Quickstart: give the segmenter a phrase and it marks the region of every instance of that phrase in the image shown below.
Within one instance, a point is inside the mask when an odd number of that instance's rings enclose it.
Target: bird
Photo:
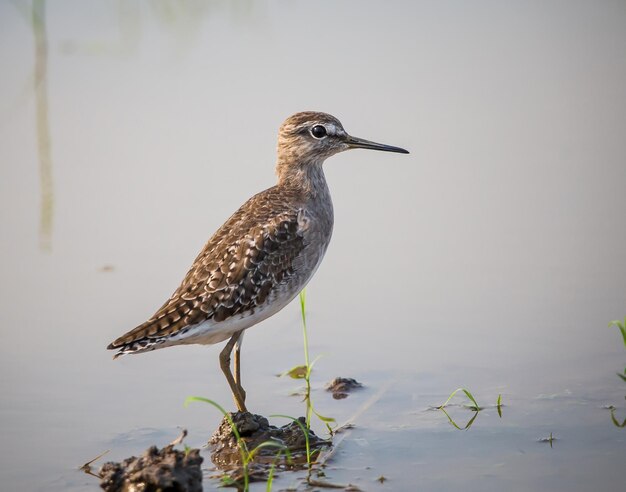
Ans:
[[[190,344],[214,344],[229,340],[219,354],[220,365],[231,391],[238,411],[246,412],[246,394],[241,382],[241,346],[245,330],[275,314],[289,304],[303,289],[317,270],[327,250],[333,230],[334,217],[332,200],[323,169],[324,160],[336,154],[351,149],[365,149],[408,154],[404,148],[377,143],[349,135],[336,117],[322,112],[304,111],[288,117],[279,128],[276,166],[277,184],[251,197],[219,228],[203,247],[179,286],[165,303],[145,322],[110,343],[107,348],[118,352],[113,357],[151,351],[175,345]],[[234,374],[231,369],[232,354]]]

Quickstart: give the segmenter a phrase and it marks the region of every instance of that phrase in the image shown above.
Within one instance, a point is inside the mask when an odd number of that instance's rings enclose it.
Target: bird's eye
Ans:
[[[327,136],[327,132],[325,127],[321,125],[316,125],[311,128],[311,132],[312,136],[318,139],[325,138],[323,137]]]

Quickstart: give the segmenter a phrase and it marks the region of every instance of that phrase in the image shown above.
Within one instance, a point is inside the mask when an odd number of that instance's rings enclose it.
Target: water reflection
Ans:
[[[215,8],[215,3],[201,0],[157,0],[150,3],[151,10],[159,26],[166,31],[169,36],[177,42],[175,47],[177,54],[181,54],[188,50],[191,45],[196,41],[201,34],[203,25],[206,21],[211,8]],[[243,4],[249,6],[249,2],[233,2],[233,4]]]
[[[36,125],[38,148],[40,187],[40,222],[39,237],[41,250],[50,251],[52,247],[52,238],[54,203],[52,165],[48,102],[48,45],[46,27],[45,0],[34,0],[32,6],[32,25],[35,43],[35,69],[34,86],[36,106]]]
[[[551,449],[552,447],[553,449],[553,442],[557,440],[557,438],[553,436],[553,434],[554,433],[550,432],[549,436],[545,438],[542,438],[538,439],[538,442],[545,443],[549,443]]]
[[[610,408],[610,413],[611,419],[613,423],[616,427],[622,428],[626,427],[626,418],[620,423],[618,419],[616,418],[615,414],[616,408],[612,406]]]
[[[236,2],[226,2],[199,0],[155,0],[146,4],[138,0],[119,0],[115,2],[107,2],[106,7],[112,10],[117,34],[115,38],[85,40],[67,39],[62,42],[61,50],[66,54],[117,56],[138,56],[144,24],[149,26],[153,23],[166,35],[166,39],[175,41],[174,51],[177,56],[181,56],[189,51],[198,40],[202,33],[202,29],[212,14],[225,8],[229,9],[231,15],[235,20],[250,17],[253,12],[254,2],[250,0],[243,0]]]
[[[67,54],[96,55],[123,56],[137,55],[139,49],[139,45],[142,31],[141,26],[141,9],[140,2],[136,0],[120,0],[108,4],[109,8],[114,9],[114,14],[117,36],[112,38],[103,40],[92,39],[87,41],[82,40],[68,39],[64,40],[61,45],[61,51]]]
[[[617,427],[621,428],[625,428],[626,426],[626,418],[620,423],[618,419],[616,418],[615,414],[616,410],[617,410],[615,406],[611,405],[607,408],[610,410],[610,415],[612,423]],[[625,383],[626,381],[626,367],[623,374],[617,372],[617,376],[621,378]],[[624,398],[626,401],[626,396]]]
[[[474,411],[471,417],[464,426],[461,427],[451,416],[446,410],[442,407],[438,409],[443,412],[447,417],[450,424],[454,427],[459,430],[468,430],[472,425],[476,419],[478,415],[479,411]]]

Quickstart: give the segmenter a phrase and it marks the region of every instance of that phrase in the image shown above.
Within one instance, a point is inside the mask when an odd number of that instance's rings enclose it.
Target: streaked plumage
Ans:
[[[301,291],[317,269],[328,247],[333,227],[333,206],[322,168],[324,160],[335,153],[355,147],[407,153],[401,149],[350,137],[337,119],[325,113],[304,112],[293,115],[284,122],[279,131],[277,171],[278,184],[252,197],[221,226],[201,251],[179,287],[168,300],[149,320],[112,342],[107,349],[118,350],[117,356],[148,351],[172,345],[193,343],[212,344],[231,339],[220,356],[222,367],[231,387],[239,410],[245,410],[245,393],[240,383],[238,362],[239,348],[243,331],[282,309]],[[230,372],[230,355],[235,345],[235,379]]]

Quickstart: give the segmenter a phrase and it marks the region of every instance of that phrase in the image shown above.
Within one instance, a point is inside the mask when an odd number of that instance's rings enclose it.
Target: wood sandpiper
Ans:
[[[322,164],[330,156],[349,149],[359,148],[401,153],[409,153],[402,148],[376,143],[348,135],[339,120],[329,114],[317,112],[302,112],[290,116],[279,129],[276,172],[279,183],[248,200],[222,225],[203,248],[179,287],[165,303],[149,320],[115,340],[106,348],[118,351],[115,357],[127,354],[144,352],[180,344],[214,344],[229,339],[220,356],[220,366],[227,380],[239,411],[245,411],[245,392],[241,384],[240,365],[240,351],[244,330],[271,316],[286,306],[304,288],[319,266],[330,242],[333,226],[333,207]],[[234,350],[234,376],[231,370],[231,354]]]

